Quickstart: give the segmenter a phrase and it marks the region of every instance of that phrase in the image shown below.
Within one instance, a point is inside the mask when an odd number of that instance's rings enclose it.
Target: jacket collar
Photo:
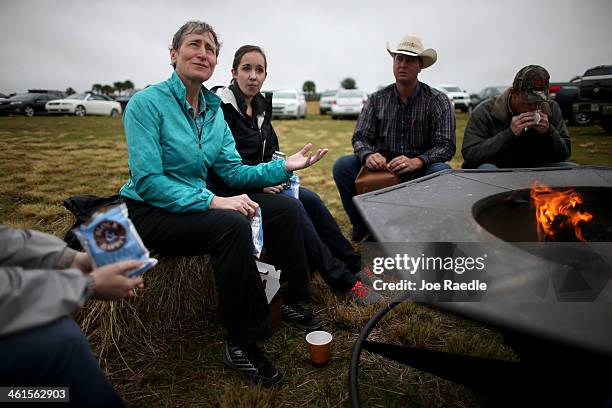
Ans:
[[[176,71],[173,71],[172,76],[166,81],[172,93],[179,102],[186,112],[190,107],[190,106],[186,99],[186,88]],[[200,87],[200,100],[204,101],[204,105],[200,107],[200,111],[205,109],[214,112],[218,110],[221,100],[218,96],[211,92],[203,85]]]
[[[494,105],[491,111],[492,117],[499,121],[503,123],[509,123],[513,116],[510,110],[509,105],[510,92],[511,88],[507,88],[503,93],[499,95],[495,98]],[[541,110],[549,116],[553,115],[552,114],[552,110],[548,102],[543,102],[541,106]]]
[[[225,104],[230,104],[242,116],[246,118],[244,111],[245,109],[240,108],[239,98],[243,95],[238,91],[234,91],[230,88],[238,88],[231,85],[227,87],[216,89],[216,95],[220,97],[220,101]],[[266,98],[260,93],[254,96],[252,103],[257,113],[256,115],[257,119],[258,127],[261,128],[265,117]],[[245,104],[243,100],[241,104]],[[239,96],[235,95],[238,92]]]

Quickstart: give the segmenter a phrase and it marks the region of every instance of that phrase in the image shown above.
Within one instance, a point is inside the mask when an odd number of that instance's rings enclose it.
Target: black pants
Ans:
[[[255,263],[250,222],[244,215],[232,210],[212,210],[196,213],[171,213],[144,203],[126,199],[130,217],[147,247],[161,254],[190,256],[208,253],[211,257],[220,305],[223,309],[229,342],[245,345],[271,337],[271,325],[266,295]],[[272,263],[281,270],[283,279],[288,283],[284,301],[289,304],[309,296],[307,285],[308,272],[297,205],[288,196],[286,202],[280,203],[269,200],[260,203],[263,225],[264,245]]]
[[[256,191],[248,191],[244,192],[254,201],[263,206],[268,206],[272,203],[278,206],[289,206],[298,204],[300,222],[303,234],[304,249],[308,257],[308,263],[312,272],[318,270],[324,280],[334,291],[343,293],[351,289],[356,281],[355,273],[359,272],[361,265],[361,258],[344,237],[333,217],[317,194],[305,188],[299,187],[299,201],[283,194],[273,194]],[[218,195],[226,197],[244,193],[236,190],[227,189],[215,191]],[[266,242],[266,236],[264,230],[264,241]]]
[[[104,374],[96,359],[82,330],[71,318],[64,317],[47,324],[5,336],[0,337],[0,386],[12,386],[17,390],[25,386],[52,387],[69,387],[69,403],[31,404],[23,403],[11,405],[16,407],[47,406],[58,407],[119,408],[125,406]]]
[[[313,264],[314,268],[318,270],[325,281],[335,291],[343,293],[351,289],[357,280],[354,275],[361,270],[361,256],[356,253],[354,249],[344,236],[332,215],[318,195],[304,187],[299,188],[299,199],[305,211],[301,212],[305,246],[310,260]]]

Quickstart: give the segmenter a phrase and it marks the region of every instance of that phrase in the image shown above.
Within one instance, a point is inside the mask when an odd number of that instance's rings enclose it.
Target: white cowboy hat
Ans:
[[[421,58],[423,62],[423,68],[427,68],[435,63],[437,59],[437,52],[432,48],[424,49],[421,39],[416,36],[406,35],[401,40],[395,49],[391,49],[387,41],[386,47],[391,56],[393,57],[397,54],[402,54],[412,56],[417,56]]]

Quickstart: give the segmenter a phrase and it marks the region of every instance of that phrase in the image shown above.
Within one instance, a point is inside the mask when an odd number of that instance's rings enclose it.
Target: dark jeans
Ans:
[[[247,192],[250,198],[263,206],[272,201],[281,206],[286,205],[290,201],[292,205],[297,205],[299,209],[299,216],[303,234],[303,247],[308,257],[307,265],[313,270],[318,270],[325,282],[334,290],[342,293],[348,291],[354,286],[356,279],[353,274],[359,272],[361,265],[361,258],[354,250],[351,245],[344,237],[333,217],[317,194],[300,186],[299,201],[282,194],[272,194],[260,192]],[[242,193],[234,190],[215,192],[222,196],[238,195]],[[264,229],[264,245],[267,249],[268,236]]]
[[[155,207],[127,199],[129,215],[147,247],[162,254],[188,256],[208,253],[211,257],[220,306],[223,310],[229,341],[235,344],[247,345],[271,337],[270,313],[264,289],[255,263],[250,222],[246,217],[234,210],[212,210],[196,213],[171,213]],[[286,304],[308,298],[308,271],[299,216],[299,203],[288,197],[277,200],[268,199],[262,192],[256,201],[260,204],[264,229],[263,234],[266,251],[276,268],[282,270],[282,279],[288,283],[284,298]]]
[[[354,183],[362,164],[357,155],[346,155],[337,159],[333,167],[333,176],[339,192],[345,210],[353,227],[353,232],[354,236],[358,236],[363,235],[367,232],[367,228],[362,218],[352,200],[356,192]],[[451,168],[447,163],[433,163],[409,174],[408,176],[402,177],[402,181],[412,180],[427,175]]]
[[[124,407],[123,403],[102,371],[91,350],[87,340],[81,329],[71,318],[65,317],[45,325],[0,338],[0,386],[24,386],[69,387],[70,404],[60,403],[50,406],[90,407]]]
[[[304,234],[304,243],[312,268],[318,270],[324,280],[333,290],[342,293],[351,289],[356,282],[355,274],[361,269],[361,258],[344,236],[332,215],[317,194],[300,186],[299,198],[304,210],[300,213]]]

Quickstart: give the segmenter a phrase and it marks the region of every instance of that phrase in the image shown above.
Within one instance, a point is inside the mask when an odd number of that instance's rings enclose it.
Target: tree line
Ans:
[[[135,89],[134,83],[129,80],[124,81],[118,81],[113,83],[112,85],[108,84],[102,84],[96,83],[92,85],[90,90],[95,93],[102,94],[109,96],[120,96],[127,92]],[[76,92],[72,87],[68,87],[65,92],[66,95],[70,95],[76,93]]]
[[[319,100],[321,95],[316,92],[316,85],[312,80],[308,80],[304,82],[302,89],[305,94],[306,100]],[[340,89],[357,89],[356,81],[352,77],[348,77],[343,79],[340,83]]]

